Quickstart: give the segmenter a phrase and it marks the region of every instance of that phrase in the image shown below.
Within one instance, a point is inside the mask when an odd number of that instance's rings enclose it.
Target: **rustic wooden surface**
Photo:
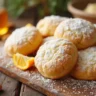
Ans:
[[[21,83],[5,75],[0,72],[0,84],[2,84],[2,91],[0,91],[0,96],[19,96],[19,94],[20,84],[18,83]]]
[[[41,94],[38,92],[34,90],[31,90],[33,89],[29,87],[24,84],[22,84],[20,94],[20,96],[32,96],[32,95],[35,96],[46,96],[42,94]],[[33,95],[33,94],[34,94],[35,95]]]
[[[35,90],[34,90],[26,85],[21,83],[18,81],[9,77],[8,76],[3,74],[3,73],[0,72],[0,85],[1,83],[0,88],[0,96],[46,96],[40,93]],[[1,86],[2,84],[2,88]]]
[[[96,81],[90,81],[76,80],[69,76],[66,77],[58,80],[53,80],[45,78],[39,74],[39,73],[36,69],[35,67],[30,69],[31,70],[23,71],[17,68],[13,65],[13,63],[12,59],[5,55],[3,48],[3,44],[1,41],[0,46],[0,71],[4,73],[9,76],[14,78],[29,86],[34,89],[45,94],[49,96],[96,96]],[[31,90],[28,90],[24,89],[25,93],[26,92]],[[22,96],[23,93],[21,91],[21,96]],[[22,85],[22,91],[24,87]],[[7,84],[7,81],[6,82]]]

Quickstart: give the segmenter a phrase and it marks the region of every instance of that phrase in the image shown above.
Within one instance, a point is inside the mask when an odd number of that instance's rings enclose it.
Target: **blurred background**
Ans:
[[[58,15],[68,17],[76,17],[83,18],[92,22],[92,23],[96,23],[96,0],[0,0],[0,22],[3,22],[1,23],[0,24],[0,35],[1,35],[5,34],[6,32],[4,33],[4,31],[8,31],[8,30],[14,28],[12,29],[19,27],[26,25],[26,24],[31,23],[35,25],[37,24],[35,23],[37,23],[39,19],[43,18],[44,16],[53,15]]]
[[[15,28],[21,27],[26,25],[26,24],[30,23],[34,25],[36,25],[36,23],[37,23],[39,19],[43,18],[44,16],[53,15],[69,16],[69,17],[71,16],[67,9],[67,5],[70,0],[0,0],[0,40],[3,35],[4,38],[3,39],[7,38],[8,35],[9,37],[9,33],[6,37],[4,34],[12,32]]]
[[[35,22],[33,23],[37,23],[37,22],[39,19],[45,17],[43,16],[52,15],[57,15],[71,17],[75,15],[75,18],[77,14],[76,15],[76,11],[78,14],[80,11],[81,10],[85,9],[89,3],[96,3],[96,0],[0,0],[0,9],[5,8],[8,13],[9,18],[14,19],[20,18],[23,19],[21,18],[31,19]],[[93,7],[92,5],[90,9],[89,7],[89,11],[93,11],[88,13],[92,13],[92,12],[95,13],[96,16],[95,8],[96,10],[96,5],[93,5]],[[70,5],[68,8],[68,4],[69,2],[73,3],[71,4]],[[88,12],[88,10],[86,10],[87,14]],[[75,13],[73,12],[74,10],[75,12]],[[71,11],[71,15],[70,13]]]
[[[69,16],[70,18],[70,15],[67,10],[67,5],[70,0],[0,0],[0,8],[6,8],[7,12],[8,12],[9,18],[14,19],[21,18],[22,20],[22,18],[26,19],[24,18],[28,19],[32,19],[32,20],[36,25],[36,23],[39,19],[44,17],[45,16],[54,14],[53,15]]]
[[[2,3],[5,7],[6,8],[7,8],[9,15],[13,17],[17,17],[15,18],[22,16],[23,14],[26,18],[27,16],[30,17],[34,14],[38,15],[38,18],[41,18],[47,15],[53,14],[55,15],[59,14],[57,15],[66,15],[63,13],[67,11],[67,5],[70,0],[5,0],[5,3],[4,0],[0,0],[2,1],[1,5]],[[28,11],[31,13],[29,14],[25,13]],[[34,12],[32,15],[32,11]]]

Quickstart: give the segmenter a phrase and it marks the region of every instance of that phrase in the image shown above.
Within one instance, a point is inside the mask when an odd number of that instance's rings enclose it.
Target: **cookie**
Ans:
[[[96,29],[92,23],[83,19],[77,18],[73,18],[75,19],[68,19],[63,22],[60,23],[60,24],[56,29],[54,36],[57,38],[62,38],[67,39],[74,43],[77,47],[79,49],[84,49],[89,47],[95,44],[96,40]]]
[[[38,48],[42,42],[43,38],[42,37],[38,30],[33,26],[29,26],[31,27],[24,27],[16,29],[13,33],[9,36],[4,45],[4,48],[6,52],[9,56],[11,56],[16,53],[20,53],[24,55],[27,55],[35,52]]]
[[[58,79],[65,76],[66,75],[72,70],[76,63],[78,55],[77,53],[77,49],[75,45],[71,42],[67,40],[61,39],[54,39],[56,40],[51,40],[44,43],[39,49],[36,55],[35,60],[35,65],[38,70],[44,77],[54,79]]]
[[[67,19],[66,17],[55,16],[51,15],[53,16],[49,16],[45,17],[38,22],[36,28],[37,26],[38,31],[39,30],[43,37],[52,36],[54,35],[55,30],[59,24],[63,21]]]
[[[82,50],[78,52],[78,60],[76,66],[74,67],[72,72],[71,73],[72,76],[77,79],[88,80],[96,80],[96,47],[89,47],[89,48]]]

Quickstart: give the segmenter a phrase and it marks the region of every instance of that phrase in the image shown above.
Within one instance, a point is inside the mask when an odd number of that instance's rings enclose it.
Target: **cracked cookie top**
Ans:
[[[77,58],[77,49],[74,44],[67,40],[61,39],[53,39],[55,40],[51,40],[44,43],[39,49],[35,58],[35,65],[39,72],[44,76],[48,78],[56,79],[64,76],[69,73],[74,66],[76,62]]]
[[[75,19],[68,19],[63,22],[60,23],[60,24],[56,29],[54,36],[58,38],[62,38],[67,39],[71,41],[76,45],[78,49],[83,49],[93,45],[96,41],[96,29],[92,23],[88,21],[78,18],[73,18]]]
[[[24,27],[16,29],[8,38],[5,43],[4,48],[6,52],[9,56],[11,56],[16,53],[17,53],[17,52],[22,54],[27,55],[34,52],[38,48],[42,41],[42,37],[38,30],[33,26],[29,26],[31,27]]]

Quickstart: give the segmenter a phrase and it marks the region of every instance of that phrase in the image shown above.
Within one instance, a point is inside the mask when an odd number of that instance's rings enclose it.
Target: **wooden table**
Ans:
[[[0,85],[2,85],[2,91],[0,91],[0,96],[46,96],[44,95],[43,94],[36,91],[29,87],[24,84],[23,84],[20,82],[12,78],[11,78],[0,72]],[[34,21],[31,19],[25,19],[27,20],[19,19],[20,20],[17,19],[15,20],[11,20],[13,23],[14,25],[15,23],[16,27],[20,27],[26,25],[27,23],[31,23],[34,24]]]
[[[2,91],[0,91],[0,96],[46,96],[36,91],[29,87],[24,84],[20,83],[22,82],[16,81],[16,80],[5,75],[0,72],[0,83],[2,86]]]

